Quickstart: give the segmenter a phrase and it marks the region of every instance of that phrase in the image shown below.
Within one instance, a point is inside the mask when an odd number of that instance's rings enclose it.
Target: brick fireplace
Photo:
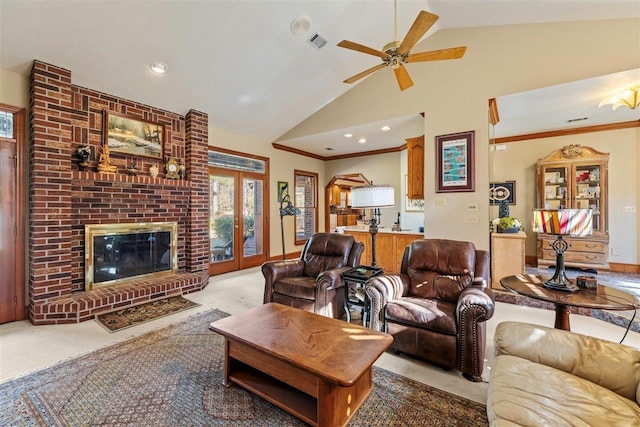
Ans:
[[[193,292],[204,288],[208,284],[209,246],[209,189],[207,161],[208,147],[208,119],[206,113],[190,110],[185,116],[71,84],[71,71],[35,60],[32,68],[30,98],[30,147],[29,316],[34,324],[73,323],[91,319],[98,313],[136,304],[169,295]],[[105,224],[174,221],[178,223],[178,272],[153,279],[141,279],[88,292],[84,291],[84,224]],[[103,116],[106,111],[165,125],[165,135],[162,159],[137,158],[138,176],[126,175],[125,169],[131,157],[112,154],[111,161],[119,168],[115,174],[93,172],[103,141]],[[187,180],[165,179],[162,174],[164,158],[185,159]],[[73,155],[78,147],[89,143],[94,154],[89,171],[79,172]],[[152,164],[157,164],[161,172],[157,178],[149,177],[148,170]]]

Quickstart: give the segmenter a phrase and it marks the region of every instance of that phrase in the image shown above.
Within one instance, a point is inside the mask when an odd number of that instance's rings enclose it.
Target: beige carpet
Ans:
[[[0,425],[44,426],[101,426],[105,425],[158,426],[303,426],[302,422],[263,400],[236,386],[229,388],[222,386],[224,363],[224,341],[221,336],[208,330],[209,323],[227,315],[219,310],[210,310],[190,317],[179,323],[53,366],[49,368],[0,385]],[[487,426],[485,406],[379,368],[374,367],[374,390],[350,422],[350,426]]]

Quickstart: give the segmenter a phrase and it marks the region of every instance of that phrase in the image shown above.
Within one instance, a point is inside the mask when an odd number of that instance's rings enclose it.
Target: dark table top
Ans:
[[[563,291],[545,288],[543,284],[549,277],[538,275],[523,274],[504,277],[500,281],[501,285],[505,288],[515,293],[536,299],[553,303],[594,309],[611,310],[632,310],[635,308],[640,308],[640,302],[635,295],[615,287],[598,284],[597,289],[580,289],[574,292]]]
[[[372,277],[379,275],[383,273],[383,268],[367,266],[361,265],[362,266],[355,267],[343,273],[343,277],[348,279],[365,282],[367,280]]]

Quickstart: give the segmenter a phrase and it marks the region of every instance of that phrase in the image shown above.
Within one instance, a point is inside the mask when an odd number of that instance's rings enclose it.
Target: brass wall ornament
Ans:
[[[175,158],[171,157],[166,161],[165,166],[165,178],[170,179],[180,179],[179,170],[179,166]]]

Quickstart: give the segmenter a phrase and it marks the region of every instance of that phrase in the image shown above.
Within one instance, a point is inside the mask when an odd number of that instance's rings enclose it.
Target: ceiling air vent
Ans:
[[[569,119],[565,122],[570,123],[577,122],[581,121],[588,120],[588,117],[583,117],[579,118]]]
[[[315,31],[306,41],[317,49],[320,49],[326,45],[327,41],[327,39],[322,36],[316,32]]]

